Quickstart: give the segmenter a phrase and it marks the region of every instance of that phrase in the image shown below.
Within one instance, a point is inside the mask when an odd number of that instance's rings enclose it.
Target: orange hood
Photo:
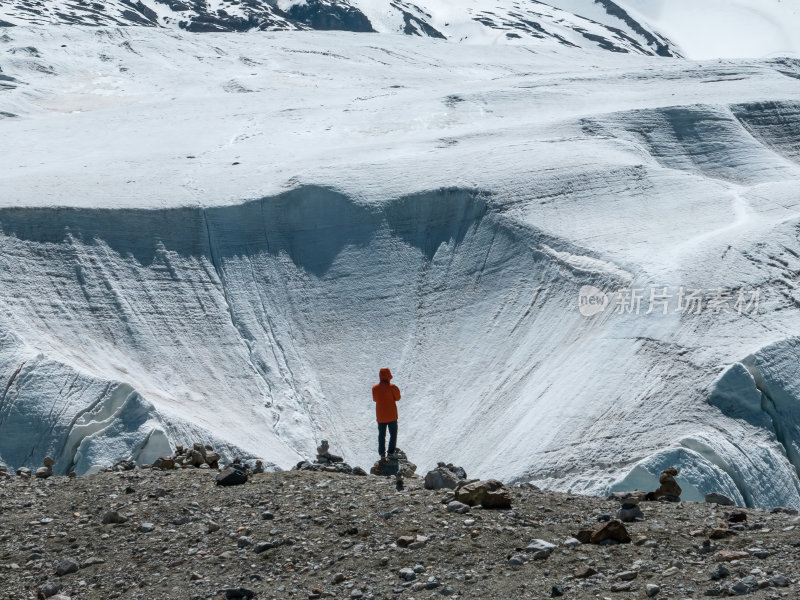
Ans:
[[[379,379],[382,381],[389,381],[392,379],[392,375],[390,369],[388,368],[381,368],[379,372]]]

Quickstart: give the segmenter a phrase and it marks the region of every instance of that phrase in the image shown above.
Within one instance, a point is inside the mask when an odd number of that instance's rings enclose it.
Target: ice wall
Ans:
[[[518,369],[547,347],[557,348],[567,335],[546,318],[565,295],[576,294],[580,284],[615,280],[615,273],[581,272],[553,257],[551,246],[570,249],[571,245],[505,221],[476,190],[446,189],[400,198],[378,207],[364,205],[326,188],[304,187],[278,196],[221,208],[152,210],[0,209],[3,321],[8,342],[3,348],[5,401],[0,406],[0,457],[13,466],[36,462],[47,453],[60,455],[57,469],[83,471],[129,455],[144,460],[195,434],[286,467],[311,452],[316,439],[326,436],[347,454],[365,457],[374,436],[369,391],[378,367],[387,363],[403,375],[405,444],[430,440],[424,458],[451,451],[454,443],[475,427],[504,427],[508,419],[522,417],[528,408],[513,407],[513,388],[530,373]],[[466,461],[485,456],[484,436],[478,444],[460,444]],[[506,344],[514,359],[494,351]],[[559,291],[544,295],[548,285]]]

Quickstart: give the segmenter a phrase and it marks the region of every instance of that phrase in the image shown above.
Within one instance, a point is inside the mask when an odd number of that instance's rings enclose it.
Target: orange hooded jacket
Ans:
[[[401,395],[398,387],[390,383],[392,375],[388,368],[381,368],[379,373],[380,383],[372,387],[373,400],[376,404],[376,415],[378,423],[389,423],[397,420],[398,416],[396,402],[400,400]]]

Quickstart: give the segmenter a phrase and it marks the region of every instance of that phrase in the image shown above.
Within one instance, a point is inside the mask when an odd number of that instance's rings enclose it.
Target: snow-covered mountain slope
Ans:
[[[696,59],[800,55],[800,3],[789,0],[621,0],[617,3],[637,22],[661,32],[674,42],[685,56]]]
[[[203,0],[104,0],[96,2],[77,0],[58,0],[45,3],[29,0],[10,0],[0,5],[0,24],[58,24],[114,26],[124,25],[174,27],[196,32],[309,29],[396,33],[475,43],[551,43],[575,47],[599,47],[613,52],[673,55],[669,41],[636,22],[611,0],[603,0],[603,7],[599,12],[602,20],[581,16],[538,1],[501,0],[488,4],[481,0],[428,0],[420,4],[401,0]]]
[[[130,455],[147,462],[171,444],[206,439],[229,455],[239,452],[288,468],[324,437],[353,464],[373,462],[376,440],[370,389],[379,367],[389,365],[402,391],[400,445],[423,469],[442,459],[463,464],[471,475],[529,479],[549,487],[584,492],[653,485],[659,469],[675,463],[689,499],[713,489],[754,505],[800,505],[797,354],[800,197],[800,63],[792,60],[691,62],[563,46],[470,45],[406,36],[287,32],[239,36],[141,28],[14,28],[0,32],[0,308],[0,460],[17,467],[53,454],[58,471],[83,470]],[[645,297],[640,309],[583,316],[577,303],[584,285],[611,293],[627,286]],[[702,311],[676,310],[681,288],[703,290]],[[758,310],[736,311],[736,297],[760,290]],[[731,290],[729,310],[712,310],[718,289]],[[666,286],[670,299],[645,315]]]

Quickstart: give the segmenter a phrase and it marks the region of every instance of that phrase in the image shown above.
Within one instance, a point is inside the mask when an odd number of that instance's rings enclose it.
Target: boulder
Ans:
[[[738,509],[725,513],[725,518],[728,523],[741,523],[747,521],[747,513],[743,510]]]
[[[429,490],[448,489],[455,489],[458,485],[460,481],[466,480],[466,473],[463,468],[441,462],[439,462],[437,467],[427,473],[425,477],[424,487]]]
[[[152,464],[152,468],[157,468],[161,469],[166,470],[174,469],[176,465],[175,460],[170,457],[160,457]]]
[[[226,486],[240,485],[246,483],[248,480],[248,476],[246,470],[236,465],[232,465],[227,467],[217,475],[216,480],[217,485]]]
[[[205,456],[200,451],[195,448],[189,452],[189,464],[195,467],[199,467],[205,463]],[[199,444],[195,444],[195,446],[199,446]]]
[[[591,538],[594,532],[593,530],[589,529],[580,529],[574,537],[582,544],[586,544],[590,543]]]
[[[554,552],[557,548],[557,546],[553,544],[540,539],[533,539],[528,545],[525,549],[526,552],[537,554],[542,553],[546,556],[542,557],[545,558]]]
[[[612,540],[619,543],[631,543],[631,538],[623,523],[616,518],[605,523],[598,529],[593,532],[589,540],[590,544],[599,544],[607,540]]]
[[[43,466],[48,468],[52,468],[55,464],[55,460],[51,457],[50,456],[46,456],[43,460]]]
[[[644,515],[639,505],[623,504],[616,514],[617,519],[623,522],[634,522],[644,520]]]
[[[470,511],[470,507],[463,503],[455,500],[448,503],[446,509],[449,512],[453,512],[459,514],[464,514]]]
[[[455,493],[455,499],[470,506],[480,505],[484,508],[489,509],[502,509],[511,507],[511,496],[508,489],[499,481],[491,479],[469,483],[458,488]]]
[[[715,503],[719,505],[726,506],[733,506],[736,504],[732,499],[725,495],[720,493],[713,492],[705,495],[705,503]]]
[[[37,469],[35,473],[35,477],[40,479],[44,479],[49,478],[52,474],[52,469],[46,466],[42,466]]]

